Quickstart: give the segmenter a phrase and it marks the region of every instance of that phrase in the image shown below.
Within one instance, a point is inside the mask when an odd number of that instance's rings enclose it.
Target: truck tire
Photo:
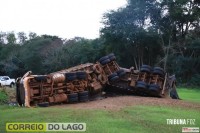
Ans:
[[[73,94],[68,94],[68,98],[74,98],[78,97],[78,93],[71,93]]]
[[[36,104],[40,107],[49,107],[49,102],[43,102],[41,103]]]
[[[89,101],[89,96],[87,95],[83,96],[80,96],[79,99],[80,102],[84,102]]]
[[[123,77],[126,73],[127,72],[121,72],[119,75],[119,77]]]
[[[116,57],[114,55],[109,57],[110,61],[112,61],[116,60]]]
[[[110,79],[116,76],[117,76],[119,75],[115,72],[113,73],[108,76],[108,79]]]
[[[78,102],[78,97],[73,97],[75,98],[70,98],[68,99],[69,103],[73,103]]]
[[[88,96],[89,94],[89,92],[87,91],[82,91],[84,92],[79,92],[78,95],[79,97],[84,96]]]
[[[114,53],[111,53],[107,55],[109,58],[115,56]]]
[[[87,73],[85,72],[77,72],[76,74],[78,79],[83,80],[87,78]]]
[[[99,59],[99,61],[100,63],[105,60],[109,59],[109,57],[107,56],[105,56]]]
[[[147,83],[143,81],[137,81],[136,88],[141,88],[146,89],[147,87]]]
[[[155,84],[150,84],[149,86],[149,90],[153,92],[159,92],[160,88],[159,85]]]
[[[120,78],[121,77],[124,76],[126,73],[123,69],[121,69],[116,72]]]
[[[152,69],[152,67],[148,65],[142,65],[141,68],[147,68]]]
[[[76,76],[76,73],[72,72],[68,72],[70,73],[65,73],[66,79],[67,77]]]
[[[144,72],[149,73],[151,72],[151,66],[147,65],[142,65],[140,71],[140,72]]]
[[[87,78],[87,75],[77,75],[77,79],[84,80]]]
[[[76,79],[77,78],[76,74],[75,76],[69,76],[67,79],[67,80],[72,81]]]
[[[158,75],[160,75],[162,78],[164,75],[164,70],[162,68],[158,67],[154,67],[153,72],[153,74]]]
[[[103,60],[102,62],[99,62],[103,65],[105,65],[109,63],[110,61],[110,59],[105,59],[107,60]]]
[[[69,72],[71,73],[65,73],[65,78],[70,81],[72,81],[76,79],[77,77],[76,73]]]
[[[86,72],[84,71],[80,71],[76,72],[76,75],[86,75]]]
[[[113,82],[118,80],[119,78],[119,76],[115,76],[109,79],[111,80],[109,81]]]
[[[69,103],[79,102],[78,101],[78,93],[71,93],[73,94],[68,94],[68,99]]]

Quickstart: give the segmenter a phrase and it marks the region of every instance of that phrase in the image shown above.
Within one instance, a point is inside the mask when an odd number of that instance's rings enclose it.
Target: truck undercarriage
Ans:
[[[122,68],[117,64],[115,54],[110,54],[101,58],[95,63],[89,63],[83,64],[56,72],[51,73],[47,75],[32,75],[31,71],[27,72],[24,76],[16,80],[16,98],[20,106],[32,107],[30,106],[47,106],[59,103],[68,103],[85,102],[90,100],[96,97],[101,96],[102,92],[108,93],[125,94],[132,95],[149,96],[156,97],[165,98],[170,96],[175,99],[179,99],[178,95],[176,91],[175,82],[175,77],[170,77],[163,69],[159,67],[154,67],[152,70],[152,67],[147,65],[142,65],[140,70]]]

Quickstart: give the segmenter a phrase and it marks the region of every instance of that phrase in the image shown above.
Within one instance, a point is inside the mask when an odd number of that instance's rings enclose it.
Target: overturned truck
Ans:
[[[175,77],[170,77],[163,69],[159,67],[154,67],[152,70],[152,67],[148,65],[142,65],[140,70],[135,70],[133,67],[129,69],[123,68],[117,64],[115,55],[113,53],[99,59],[96,63],[89,63],[83,64],[56,72],[51,73],[47,75],[34,75],[31,71],[27,72],[24,76],[17,79],[16,84],[16,95],[17,101],[20,106],[24,106],[28,107],[35,106],[47,106],[59,103],[68,103],[85,102],[96,98],[102,96],[102,92],[107,93],[127,94],[132,95],[136,95],[157,97],[164,98],[173,95],[172,98],[178,99],[175,86]]]

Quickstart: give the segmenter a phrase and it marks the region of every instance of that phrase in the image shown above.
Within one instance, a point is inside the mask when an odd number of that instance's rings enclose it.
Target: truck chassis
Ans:
[[[31,71],[27,72],[23,77],[17,78],[16,83],[16,95],[17,101],[20,106],[32,107],[33,106],[41,106],[45,107],[51,105],[59,103],[68,103],[85,102],[102,95],[102,92],[109,93],[109,92],[121,94],[125,94],[157,97],[164,98],[169,97],[170,91],[175,88],[175,79],[170,79],[168,74],[160,67],[154,67],[152,70],[152,67],[147,65],[142,65],[140,70],[134,70],[134,68],[126,69],[127,68],[122,68],[117,64],[115,55],[113,53],[99,59],[96,63],[88,63],[79,65],[74,67],[51,73],[47,75],[33,75]]]

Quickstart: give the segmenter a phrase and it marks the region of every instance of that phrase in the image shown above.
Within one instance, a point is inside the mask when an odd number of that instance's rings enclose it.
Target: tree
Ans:
[[[11,45],[12,43],[12,45],[15,44],[16,44],[16,40],[15,33],[14,32],[10,32],[9,34],[8,32],[6,38],[8,43],[7,44]]]
[[[115,52],[120,57],[119,60],[122,66],[130,66],[132,63],[138,69],[144,63],[146,64],[163,66],[165,70],[171,73],[176,73],[180,80],[184,82],[189,81],[194,74],[199,74],[199,59],[200,55],[199,53],[200,17],[200,3],[195,0],[164,0],[160,1],[156,0],[128,0],[128,4],[126,7],[118,9],[117,11],[111,11],[105,14],[103,20],[104,26],[101,31],[101,37],[105,39],[105,51],[111,52]]]
[[[134,65],[138,70],[142,64],[151,64],[151,65],[155,64],[156,58],[161,54],[159,41],[157,40],[158,36],[157,31],[152,28],[147,28],[149,27],[149,23],[147,21],[150,17],[151,10],[155,10],[156,9],[154,3],[156,1],[148,0],[144,0],[140,1],[136,0],[130,0],[125,8],[120,8],[120,9],[116,11],[112,11],[104,15],[104,19],[103,21],[104,27],[101,31],[102,35],[102,37],[106,39],[106,43],[108,48],[112,48],[108,51],[112,51],[116,53],[121,57],[120,62],[122,66],[130,66]],[[144,39],[144,38],[148,38],[149,40]],[[150,46],[149,43],[153,43]]]
[[[36,38],[37,36],[37,34],[33,32],[30,32],[29,34],[29,38],[30,40]]]
[[[6,34],[5,32],[0,32],[0,44],[5,44],[5,40]]]
[[[19,42],[20,44],[24,44],[27,39],[26,34],[23,32],[19,32],[18,35]]]

